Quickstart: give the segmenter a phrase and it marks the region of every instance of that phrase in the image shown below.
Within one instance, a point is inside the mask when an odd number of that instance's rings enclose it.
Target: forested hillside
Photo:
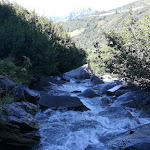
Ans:
[[[136,2],[135,2],[125,6],[115,9],[105,12],[99,12],[92,15],[87,16],[82,18],[65,22],[62,23],[63,27],[66,31],[70,33],[73,39],[78,46],[87,49],[93,49],[94,44],[97,42],[102,43],[100,42],[104,42],[104,40],[103,31],[107,31],[107,30],[116,28],[120,28],[122,27],[123,19],[127,18],[129,14],[129,9],[133,9],[133,16],[134,14],[137,18],[141,18],[150,11],[150,0],[141,0]],[[78,34],[74,34],[77,32],[78,32]]]
[[[43,17],[39,16],[33,11],[29,11],[20,6],[2,1],[4,2],[0,2],[0,69],[0,74],[6,76],[11,79],[17,82],[28,82],[32,78],[39,76],[52,75],[65,72],[80,66],[85,63],[86,55],[82,49],[78,49],[72,41],[68,35],[62,28],[60,24],[55,22],[51,22],[47,19]]]
[[[71,36],[74,41],[80,48],[84,48],[87,52],[89,56],[88,58],[90,64],[92,68],[96,74],[101,74],[105,72],[110,72],[111,64],[107,69],[105,65],[101,60],[102,59],[106,60],[107,59],[109,60],[112,56],[111,57],[110,50],[112,48],[107,45],[107,41],[104,35],[104,32],[108,32],[110,30],[118,30],[124,28],[125,23],[129,18],[129,12],[130,8],[132,11],[132,15],[136,18],[140,20],[140,19],[144,18],[144,16],[150,12],[150,0],[140,0],[135,2],[116,9],[111,10],[106,12],[100,12],[78,19],[62,23],[63,26],[66,31],[70,33]],[[104,52],[102,57],[101,59],[100,57],[100,53],[101,53]]]

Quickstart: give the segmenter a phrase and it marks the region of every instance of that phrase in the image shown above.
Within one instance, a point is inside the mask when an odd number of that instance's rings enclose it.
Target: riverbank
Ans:
[[[142,147],[149,150],[150,146],[149,140],[150,136],[149,130],[150,128],[150,93],[146,91],[136,88],[134,89],[129,86],[124,84],[118,79],[107,76],[101,79],[92,74],[92,72],[88,66],[84,66],[64,74],[60,77],[51,77],[47,78],[49,85],[41,87],[41,91],[31,90],[26,87],[12,82],[4,77],[0,77],[0,83],[12,83],[8,86],[2,86],[10,90],[16,101],[10,104],[1,105],[0,110],[1,122],[0,131],[1,129],[0,140],[1,146],[6,145],[10,147],[15,146],[16,148],[25,147],[27,149],[32,148],[35,144],[40,143],[33,150],[52,150],[56,149],[67,150],[74,150],[79,149],[83,150],[112,149],[134,149],[132,148],[139,149]]]

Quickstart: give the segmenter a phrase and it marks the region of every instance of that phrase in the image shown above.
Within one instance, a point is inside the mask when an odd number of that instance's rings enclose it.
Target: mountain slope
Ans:
[[[78,19],[65,22],[62,23],[63,26],[66,31],[70,33],[74,41],[75,41],[77,45],[86,50],[95,48],[92,46],[97,42],[101,43],[103,42],[104,44],[103,31],[105,31],[115,28],[119,28],[122,26],[123,20],[123,19],[127,18],[129,13],[129,9],[131,9],[132,7],[133,13],[136,17],[141,18],[150,11],[150,0],[140,0],[138,1],[137,1],[119,8],[114,9],[106,12],[98,12],[94,14],[85,16]],[[80,31],[79,34],[72,34],[76,31]]]

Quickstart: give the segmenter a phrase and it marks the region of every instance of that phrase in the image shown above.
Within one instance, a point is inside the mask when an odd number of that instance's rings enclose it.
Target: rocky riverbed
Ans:
[[[120,80],[106,76],[100,79],[96,76],[91,74],[93,73],[88,66],[84,66],[67,73],[60,77],[49,77],[47,80],[50,85],[42,87],[42,91],[31,90],[23,86],[14,84],[10,89],[16,99],[14,103],[1,106],[0,111],[1,120],[0,131],[0,142],[2,146],[8,146],[22,147],[26,149],[32,148],[34,150],[102,150],[100,149],[109,150],[129,149],[146,150],[150,150],[150,92],[143,90],[139,90],[138,88],[132,89],[127,85],[123,84]],[[7,78],[1,77],[1,81]]]

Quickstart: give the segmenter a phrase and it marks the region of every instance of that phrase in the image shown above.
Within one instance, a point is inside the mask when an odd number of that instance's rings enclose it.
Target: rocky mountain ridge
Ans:
[[[55,20],[60,22],[64,22],[65,21],[77,19],[84,16],[96,13],[97,12],[99,12],[91,9],[92,8],[84,8],[82,9],[77,9],[69,13],[62,17],[50,17],[51,20]]]

